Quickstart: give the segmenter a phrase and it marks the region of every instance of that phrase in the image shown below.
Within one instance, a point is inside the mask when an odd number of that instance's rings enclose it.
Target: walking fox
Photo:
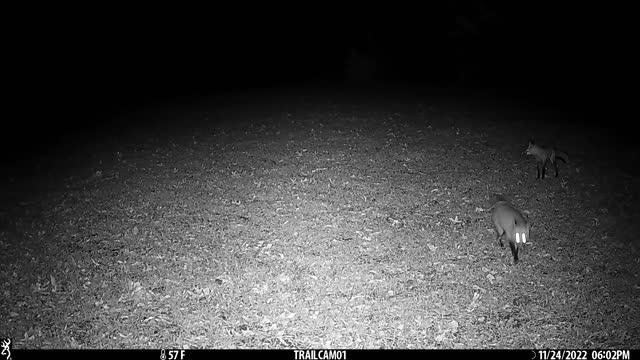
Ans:
[[[530,230],[531,224],[523,215],[520,211],[515,208],[510,202],[500,195],[496,202],[492,207],[492,219],[495,226],[498,241],[500,246],[505,247],[501,238],[505,235],[509,243],[514,260],[514,264],[518,263],[520,250],[523,249],[524,245],[529,239]]]
[[[536,161],[537,170],[537,174],[536,178],[544,179],[546,171],[547,164],[550,163],[554,166],[555,170],[555,177],[558,177],[558,167],[556,159],[561,159],[564,163],[568,163],[569,159],[567,154],[552,147],[544,147],[534,144],[531,139],[526,150],[526,155],[531,155],[535,157]]]

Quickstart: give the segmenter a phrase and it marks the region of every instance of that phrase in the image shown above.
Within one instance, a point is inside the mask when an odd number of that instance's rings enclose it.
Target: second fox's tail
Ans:
[[[567,154],[567,153],[561,151],[555,150],[555,156],[557,159],[561,159],[563,162],[567,163],[569,162],[569,158]]]

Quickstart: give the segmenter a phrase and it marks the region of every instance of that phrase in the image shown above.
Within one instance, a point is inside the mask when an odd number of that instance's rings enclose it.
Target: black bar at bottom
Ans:
[[[267,358],[294,360],[345,360],[374,359],[380,357],[390,358],[415,359],[443,359],[450,360],[454,357],[462,356],[467,359],[486,357],[493,359],[530,360],[640,360],[640,350],[616,349],[597,350],[592,349],[556,350],[481,350],[477,349],[465,350],[353,350],[343,349],[285,350],[182,350],[178,349],[132,350],[38,350],[11,349],[11,360],[32,359],[44,359],[58,357],[65,359],[86,359],[97,360],[97,358],[130,359],[143,360],[149,359],[160,360],[176,360],[225,359],[238,360],[242,356],[249,356],[254,359]],[[0,360],[5,360],[6,356],[0,356]]]

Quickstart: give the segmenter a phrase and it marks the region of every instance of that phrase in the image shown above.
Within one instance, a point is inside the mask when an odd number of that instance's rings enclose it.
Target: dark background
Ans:
[[[320,3],[263,7],[248,2],[229,9],[216,4],[203,8],[158,7],[86,8],[35,7],[14,12],[15,23],[8,35],[5,85],[10,95],[10,105],[17,110],[6,118],[3,145],[18,154],[28,154],[29,148],[37,150],[73,136],[81,137],[85,132],[125,126],[122,115],[141,109],[160,108],[165,104],[219,98],[247,90],[265,94],[302,88],[330,93],[346,89],[367,89],[371,91],[400,91],[428,96],[493,97],[538,107],[574,111],[572,121],[601,123],[607,117],[605,128],[628,129],[630,119],[611,115],[631,99],[625,90],[630,81],[632,23],[624,20],[629,10],[609,5],[561,2],[449,1],[406,8],[384,4],[355,8]]]

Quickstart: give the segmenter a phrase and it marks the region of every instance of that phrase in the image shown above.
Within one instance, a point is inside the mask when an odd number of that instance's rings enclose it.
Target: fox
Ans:
[[[528,155],[534,156],[536,160],[536,166],[537,172],[536,179],[544,179],[548,163],[551,163],[555,169],[555,177],[558,177],[558,167],[556,159],[561,159],[564,163],[568,163],[569,159],[567,153],[557,150],[552,147],[544,147],[534,144],[533,140],[529,140],[528,146],[525,152]]]
[[[514,261],[514,265],[518,263],[519,259],[519,252],[523,249],[525,244],[529,239],[531,224],[528,219],[503,196],[498,196],[497,200],[491,209],[493,224],[494,222],[498,242],[501,248],[505,248],[502,239],[505,235],[509,243]]]

